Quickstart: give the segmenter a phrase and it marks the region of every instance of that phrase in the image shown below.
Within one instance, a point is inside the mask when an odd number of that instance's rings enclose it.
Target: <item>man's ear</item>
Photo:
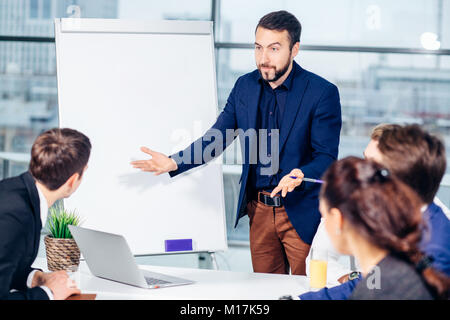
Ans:
[[[299,51],[300,42],[296,42],[292,48],[292,58],[295,58],[297,55]]]
[[[78,182],[79,177],[79,173],[74,173],[67,181],[66,183],[68,187],[73,188],[74,185],[77,180]]]

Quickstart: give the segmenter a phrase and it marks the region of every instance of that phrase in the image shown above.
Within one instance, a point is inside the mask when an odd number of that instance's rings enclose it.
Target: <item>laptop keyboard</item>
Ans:
[[[152,285],[167,284],[171,283],[172,282],[162,280],[160,279],[148,277],[145,277],[145,279],[148,285]]]

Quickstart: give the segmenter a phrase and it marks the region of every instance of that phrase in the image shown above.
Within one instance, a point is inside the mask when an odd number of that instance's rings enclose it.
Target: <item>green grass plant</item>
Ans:
[[[80,216],[76,212],[76,210],[68,210],[63,207],[62,203],[58,203],[53,206],[49,209],[48,224],[48,230],[53,238],[71,239],[72,236],[68,227],[70,225],[77,226],[81,224]]]

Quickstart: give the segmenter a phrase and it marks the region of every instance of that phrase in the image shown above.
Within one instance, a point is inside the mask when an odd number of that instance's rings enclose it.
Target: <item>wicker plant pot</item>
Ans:
[[[54,238],[48,235],[44,239],[46,251],[48,269],[51,271],[66,270],[70,266],[76,265],[77,266],[79,265],[80,257],[80,251],[74,239],[68,239]]]

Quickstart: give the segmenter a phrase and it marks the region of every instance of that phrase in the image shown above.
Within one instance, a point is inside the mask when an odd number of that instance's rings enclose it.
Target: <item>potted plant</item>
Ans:
[[[77,226],[81,224],[81,219],[75,210],[68,210],[64,208],[61,202],[49,209],[48,224],[48,228],[49,234],[44,237],[46,252],[48,269],[51,271],[66,270],[70,267],[79,265],[80,255],[80,251],[69,230],[68,225],[72,225]]]

